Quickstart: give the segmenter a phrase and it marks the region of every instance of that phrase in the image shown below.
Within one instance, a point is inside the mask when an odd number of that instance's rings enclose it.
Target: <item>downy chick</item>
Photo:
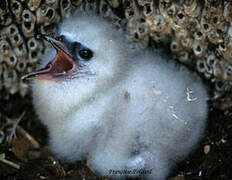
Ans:
[[[180,65],[175,64],[172,60],[168,60],[159,53],[132,50],[122,34],[115,29],[109,22],[100,17],[87,13],[69,18],[60,25],[59,37],[42,36],[55,47],[47,51],[42,60],[42,69],[27,75],[23,78],[34,79],[32,86],[34,107],[39,117],[49,130],[49,144],[54,153],[62,160],[72,162],[89,158],[93,169],[102,175],[114,178],[134,177],[138,176],[158,180],[166,179],[171,168],[191,151],[198,141],[204,129],[207,116],[207,92],[199,77]]]

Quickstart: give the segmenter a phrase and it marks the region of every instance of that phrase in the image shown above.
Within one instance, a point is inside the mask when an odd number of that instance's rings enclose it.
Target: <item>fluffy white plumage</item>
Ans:
[[[54,153],[62,160],[73,161],[81,160],[89,156],[93,168],[102,175],[121,178],[128,176],[144,176],[148,178],[161,180],[167,177],[171,167],[188,154],[196,144],[205,126],[207,114],[207,93],[199,77],[189,72],[186,68],[178,66],[171,61],[166,60],[158,54],[147,52],[136,53],[132,51],[122,35],[108,22],[99,17],[88,14],[84,14],[67,19],[60,25],[60,33],[64,35],[70,40],[79,42],[93,50],[94,54],[93,58],[85,64],[76,77],[56,82],[55,81],[37,80],[33,83],[33,100],[36,111],[41,120],[48,128],[50,136],[49,143]],[[43,59],[44,64],[51,60],[55,54],[55,50],[48,50]],[[140,174],[134,170],[144,169],[148,173]]]

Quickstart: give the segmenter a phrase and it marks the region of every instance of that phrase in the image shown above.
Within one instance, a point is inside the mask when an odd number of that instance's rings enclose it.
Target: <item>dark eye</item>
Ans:
[[[59,35],[61,36],[57,36],[56,39],[59,41],[64,41],[65,36],[63,35]]]
[[[89,49],[83,49],[79,51],[79,54],[82,59],[86,60],[90,60],[92,58],[93,54],[93,52]]]

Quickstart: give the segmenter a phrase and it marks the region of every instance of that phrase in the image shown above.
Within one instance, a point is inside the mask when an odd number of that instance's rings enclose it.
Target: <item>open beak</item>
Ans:
[[[43,35],[39,36],[52,44],[52,45],[56,50],[56,54],[55,58],[51,61],[43,68],[25,75],[21,78],[24,79],[30,79],[49,80],[56,80],[60,77],[68,76],[73,74],[77,69],[76,65],[75,60],[67,46],[64,42],[53,37],[45,35]]]

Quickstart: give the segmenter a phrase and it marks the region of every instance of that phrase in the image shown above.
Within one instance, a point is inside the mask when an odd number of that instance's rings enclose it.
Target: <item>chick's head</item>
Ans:
[[[33,92],[39,98],[33,98],[37,101],[41,101],[41,104],[46,103],[46,108],[55,113],[54,118],[48,118],[51,119],[63,119],[71,110],[76,109],[96,98],[99,94],[112,87],[126,75],[130,57],[134,53],[128,48],[129,44],[122,37],[121,33],[110,23],[104,20],[91,14],[80,14],[68,19],[60,25],[59,35],[53,36],[42,35],[40,36],[52,44],[53,48],[48,49],[43,58],[40,69],[25,76],[25,78],[31,79],[35,79],[33,86]],[[40,112],[41,119],[49,119],[42,116]]]

